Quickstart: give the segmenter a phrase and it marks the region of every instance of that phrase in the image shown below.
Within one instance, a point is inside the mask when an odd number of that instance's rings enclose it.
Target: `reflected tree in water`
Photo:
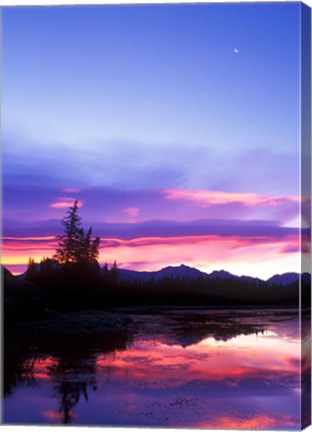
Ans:
[[[7,397],[12,394],[12,393],[19,384],[24,383],[30,386],[34,386],[36,383],[34,376],[34,366],[36,359],[33,357],[28,357],[27,352],[19,350],[15,347],[11,347],[4,350],[3,361],[3,369],[6,373],[3,373],[3,386],[2,391],[3,397]]]
[[[126,329],[122,331],[97,337],[90,336],[77,339],[73,338],[60,348],[54,358],[54,363],[48,367],[48,373],[53,384],[53,391],[54,395],[58,400],[58,413],[60,414],[62,423],[67,424],[71,423],[75,416],[74,408],[82,400],[88,403],[90,388],[93,392],[97,389],[96,374],[97,369],[96,364],[98,353],[104,354],[119,350],[125,350],[132,339]]]
[[[88,393],[90,386],[92,390],[97,390],[96,376],[96,356],[90,355],[91,356],[86,355],[83,357],[66,356],[57,358],[54,364],[48,367],[48,373],[53,383],[54,396],[58,399],[59,406],[58,410],[61,416],[61,421],[65,424],[70,423],[74,417],[74,408],[82,398],[88,403],[89,396]]]

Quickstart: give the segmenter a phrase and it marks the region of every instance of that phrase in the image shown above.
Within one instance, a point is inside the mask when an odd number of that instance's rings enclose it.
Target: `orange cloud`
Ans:
[[[47,411],[43,411],[41,415],[46,419],[48,419],[50,421],[60,422],[62,419],[62,413],[58,412],[60,411],[45,410]]]
[[[45,236],[41,237],[4,237],[2,247],[3,256],[2,257],[2,264],[13,271],[14,274],[24,272],[26,269],[29,257],[34,258],[35,262],[40,262],[43,257],[51,257],[54,255],[57,245],[57,240],[55,236]],[[18,267],[18,273],[16,270]]]
[[[119,266],[136,270],[158,270],[169,265],[175,265],[186,264],[206,272],[225,269],[234,274],[255,276],[265,279],[269,278],[273,273],[283,273],[287,271],[300,271],[300,262],[299,255],[300,247],[298,235],[288,235],[283,237],[275,236],[243,236],[192,235],[188,236],[156,237],[143,237],[130,239],[106,238],[101,238],[100,263],[106,262],[111,263],[116,259]],[[58,242],[56,236],[37,237],[5,237],[3,243],[3,256],[2,263],[14,272],[18,266],[27,266],[29,256],[33,257],[39,263],[43,256],[53,256]]]
[[[238,203],[245,206],[275,206],[280,205],[286,202],[299,202],[300,198],[296,196],[278,196],[262,195],[251,193],[238,193],[217,191],[199,190],[168,189],[163,191],[166,200],[175,200],[190,201],[198,203],[204,207],[214,205],[223,205],[235,203]]]
[[[48,410],[41,412],[41,416],[42,416],[49,421],[60,423],[62,420],[63,422],[64,415],[63,413],[59,411]],[[74,411],[70,411],[70,415],[71,419],[75,419],[76,417],[76,415]]]
[[[227,416],[223,416],[217,417],[212,420],[198,423],[195,427],[202,429],[213,429],[238,430],[242,429],[253,430],[262,430],[271,429],[276,427],[285,426],[285,428],[294,426],[299,427],[299,424],[291,417],[293,416],[283,414],[279,416],[277,415],[272,416],[257,414],[247,417],[249,418],[236,418]]]

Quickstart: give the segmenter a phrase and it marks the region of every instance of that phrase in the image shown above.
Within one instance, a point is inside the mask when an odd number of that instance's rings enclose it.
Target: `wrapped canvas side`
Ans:
[[[301,8],[301,122],[301,267],[302,269],[300,305],[301,311],[301,338],[302,342],[301,365],[302,400],[301,407],[301,427],[304,428],[311,424],[311,9],[302,3]]]

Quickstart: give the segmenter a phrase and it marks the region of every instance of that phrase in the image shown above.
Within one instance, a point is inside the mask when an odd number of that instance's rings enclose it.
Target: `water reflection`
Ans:
[[[311,313],[310,309],[306,309],[302,311],[301,331],[302,345],[301,344],[302,349],[301,356],[302,354],[301,363],[301,374],[302,396],[302,410],[301,414],[302,420],[302,427],[307,427],[311,422]]]
[[[9,346],[4,351],[3,360],[4,364],[3,385],[3,391],[4,397],[8,397],[20,383],[25,383],[29,386],[35,385],[35,380],[33,374],[35,359],[31,357],[32,358],[28,358],[26,354],[22,351],[20,346],[19,349],[13,348]]]
[[[79,359],[71,357],[64,357],[56,360],[52,365],[47,367],[49,376],[53,387],[53,393],[59,402],[59,411],[61,421],[66,424],[71,422],[74,417],[74,408],[78,403],[82,395],[87,402],[88,400],[88,388],[90,387],[95,391],[97,387],[95,375],[95,358]]]
[[[98,353],[110,353],[120,350],[125,350],[131,342],[131,335],[126,327],[100,336],[96,334],[90,334],[78,337],[66,335],[56,338],[46,338],[33,333],[26,332],[21,343],[20,334],[7,335],[4,353],[4,385],[3,392],[5,398],[11,396],[18,387],[40,387],[41,382],[48,382],[52,389],[52,397],[57,399],[58,403],[57,411],[49,410],[43,412],[43,416],[51,421],[61,422],[65,424],[70,423],[75,419],[75,407],[82,398],[88,402],[90,389],[94,392],[97,388],[96,371],[96,364]],[[13,418],[7,421],[13,421],[17,419]],[[28,423],[27,417],[23,422]],[[4,409],[4,418],[7,415]],[[36,393],[36,389],[32,390]]]
[[[35,357],[30,348],[28,358],[22,357],[16,374],[22,373],[26,364],[30,365],[32,381],[27,384],[36,383],[31,399],[26,382],[15,381],[16,391],[11,392],[4,402],[4,422],[25,423],[71,423],[85,425],[155,426],[248,429],[298,429],[300,416],[300,395],[299,370],[300,350],[297,313],[278,311],[231,311],[196,311],[163,311],[159,313],[132,313],[133,321],[124,333],[95,341],[86,340],[74,345],[57,343],[47,351],[43,346],[36,346],[39,354]],[[21,405],[28,407],[28,412],[17,412]],[[41,399],[34,403],[35,394]]]

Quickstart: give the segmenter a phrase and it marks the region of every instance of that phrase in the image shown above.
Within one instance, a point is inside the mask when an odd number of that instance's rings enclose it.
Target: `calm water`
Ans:
[[[297,312],[293,311],[168,311],[150,314],[143,311],[132,312],[131,316],[133,321],[123,333],[97,340],[61,341],[50,340],[35,344],[21,343],[10,351],[11,360],[7,364],[5,388],[6,396],[3,403],[3,419],[5,423],[40,424],[68,423],[86,425],[110,425],[250,429],[298,429],[300,420],[299,397],[299,368],[300,350]]]

